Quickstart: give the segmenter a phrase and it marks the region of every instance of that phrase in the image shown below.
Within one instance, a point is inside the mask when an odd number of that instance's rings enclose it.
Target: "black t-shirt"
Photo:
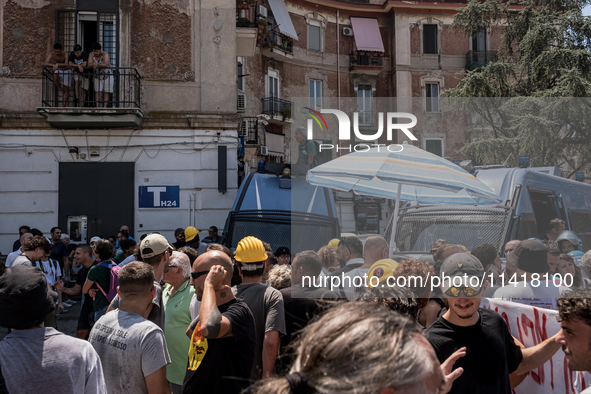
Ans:
[[[69,256],[68,249],[67,245],[63,242],[59,240],[54,244],[52,245],[51,254],[50,253],[50,258],[56,260],[61,265],[59,266],[63,268],[64,261],[64,257],[65,257]]]
[[[82,288],[84,285],[85,281],[86,281],[89,268],[88,269],[82,265],[80,269],[78,271],[76,277],[76,284],[81,286]],[[84,296],[84,302],[82,306],[83,311],[84,310],[93,310],[93,299],[88,294]],[[98,262],[94,261],[91,267],[95,265]]]
[[[250,385],[249,381],[255,354],[256,332],[254,318],[248,306],[239,298],[218,306],[221,313],[230,321],[234,336],[217,339],[206,339],[201,336],[199,324],[194,332],[190,345],[188,367],[183,386],[183,393],[220,393],[237,394]]]
[[[88,54],[84,51],[83,50],[80,57],[76,57],[75,52],[72,51],[69,56],[69,62],[75,64],[80,65],[87,61],[88,59]],[[76,67],[75,66],[74,71],[79,72],[78,68]]]
[[[521,348],[517,346],[508,330],[507,324],[499,314],[487,309],[479,309],[480,317],[475,325],[467,327],[457,326],[440,317],[425,331],[425,336],[433,347],[440,362],[444,362],[452,353],[462,347],[466,347],[466,356],[460,358],[455,364],[453,368],[463,367],[464,372],[453,384],[450,393],[495,394],[511,393],[509,374],[517,369],[522,360]]]

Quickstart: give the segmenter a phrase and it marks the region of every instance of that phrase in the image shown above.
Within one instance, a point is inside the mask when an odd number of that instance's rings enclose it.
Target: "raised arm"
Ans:
[[[556,334],[540,343],[532,347],[522,349],[523,358],[517,369],[513,374],[521,375],[542,365],[552,357],[561,347],[555,340],[558,334]]]
[[[231,288],[223,283],[228,272],[221,266],[215,265],[210,270],[205,281],[202,301],[200,308],[201,334],[206,338],[211,339],[227,337],[233,335],[230,321],[219,312],[216,301],[216,291],[226,290],[221,292],[220,297],[223,298],[227,297],[230,301],[230,297],[226,295],[225,291],[231,292]]]

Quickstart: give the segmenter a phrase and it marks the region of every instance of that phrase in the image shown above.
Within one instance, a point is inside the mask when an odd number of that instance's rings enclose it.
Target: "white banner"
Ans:
[[[557,311],[533,307],[528,305],[494,299],[483,299],[480,307],[494,310],[500,314],[507,323],[511,334],[527,347],[533,346],[552,336],[560,330],[560,325],[557,320]],[[553,357],[542,366],[529,372],[528,377],[512,392],[516,394],[548,394],[552,393],[577,394],[591,385],[591,372],[576,372],[568,369],[568,361],[560,348]]]

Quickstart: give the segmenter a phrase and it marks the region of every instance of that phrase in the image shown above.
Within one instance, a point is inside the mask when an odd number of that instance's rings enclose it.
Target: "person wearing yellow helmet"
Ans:
[[[242,298],[252,311],[255,320],[256,332],[256,342],[254,363],[251,373],[251,380],[272,377],[276,358],[280,343],[280,335],[286,335],[284,304],[283,297],[278,290],[261,283],[264,272],[264,264],[268,257],[263,242],[255,237],[249,236],[242,239],[237,245],[235,258],[243,278],[242,283],[233,288],[234,296]]]
[[[339,242],[340,242],[338,238],[334,238],[330,240],[327,246],[332,247],[336,249],[338,248]]]
[[[184,234],[184,238],[186,245],[196,250],[198,253],[200,255],[206,252],[207,245],[200,242],[199,231],[194,226],[190,226],[185,229]]]

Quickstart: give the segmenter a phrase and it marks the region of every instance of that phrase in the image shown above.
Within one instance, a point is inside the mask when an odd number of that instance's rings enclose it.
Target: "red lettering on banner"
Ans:
[[[509,333],[511,333],[511,326],[510,326],[508,317],[506,313],[506,312],[503,311],[501,315],[501,316],[505,321],[508,327]]]
[[[539,331],[539,316],[537,312],[534,307],[535,319],[536,323],[534,324],[529,317],[524,314],[521,315],[522,320],[523,330],[526,336],[528,336],[528,326],[530,330],[533,343],[533,347],[539,343],[540,333],[536,331],[536,327]],[[530,373],[532,378],[537,384],[542,385],[544,384],[544,369],[543,365],[538,368],[538,373],[536,373],[532,370]]]

